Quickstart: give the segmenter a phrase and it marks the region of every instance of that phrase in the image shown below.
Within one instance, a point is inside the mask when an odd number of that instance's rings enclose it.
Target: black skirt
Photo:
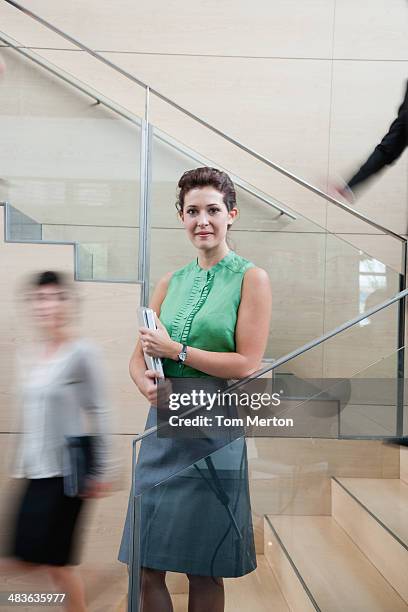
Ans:
[[[57,566],[72,565],[79,563],[75,536],[79,526],[79,520],[84,501],[77,497],[67,497],[64,493],[62,477],[51,477],[53,478],[31,479],[26,481],[26,487],[16,514],[16,522],[12,541],[9,550],[9,555],[27,562]]]

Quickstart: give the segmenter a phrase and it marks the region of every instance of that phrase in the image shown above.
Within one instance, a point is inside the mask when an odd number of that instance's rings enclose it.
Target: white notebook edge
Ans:
[[[138,316],[139,326],[147,327],[149,329],[157,329],[155,318],[155,313],[152,309],[147,307],[141,306],[138,310]],[[161,358],[157,357],[152,357],[148,355],[143,351],[145,362],[147,369],[158,371],[160,374],[160,376],[164,378],[164,374],[162,362]]]

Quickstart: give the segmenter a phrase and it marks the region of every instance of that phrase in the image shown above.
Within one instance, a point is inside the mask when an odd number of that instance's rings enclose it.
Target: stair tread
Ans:
[[[354,543],[332,516],[268,516],[269,519],[291,558],[322,612],[343,612],[349,610],[355,612],[390,612],[407,612],[408,606]]]
[[[353,495],[408,548],[408,521],[407,517],[408,501],[408,484],[399,479],[353,478],[337,478],[338,481]]]
[[[244,611],[251,610],[251,612],[270,612],[271,609],[275,612],[289,612],[289,609],[283,596],[280,590],[276,579],[264,555],[257,555],[257,569],[253,572],[242,577],[234,579],[224,579],[226,604],[225,611],[228,612]]]

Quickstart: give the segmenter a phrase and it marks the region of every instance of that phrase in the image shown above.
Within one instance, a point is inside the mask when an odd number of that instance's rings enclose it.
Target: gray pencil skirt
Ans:
[[[142,441],[134,476],[134,488],[137,509],[134,534],[133,558],[135,563],[142,567],[206,576],[229,577],[239,577],[256,569],[256,561],[248,481],[248,470],[245,437],[227,432],[223,439],[185,439],[159,438],[155,433]],[[120,561],[129,564],[132,500],[130,495],[125,524],[118,557]],[[146,424],[147,429],[157,424],[157,409],[151,406]]]

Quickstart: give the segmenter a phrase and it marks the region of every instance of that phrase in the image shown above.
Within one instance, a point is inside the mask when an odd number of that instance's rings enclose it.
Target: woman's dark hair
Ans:
[[[57,285],[63,287],[68,287],[69,285],[68,281],[64,274],[59,272],[51,271],[43,271],[45,272],[36,273],[33,277],[31,281],[31,287],[36,288],[50,284]]]
[[[187,171],[183,174],[178,183],[179,192],[176,207],[180,215],[183,211],[185,195],[191,190],[197,188],[202,188],[210,186],[220,192],[223,196],[223,201],[229,211],[236,206],[236,192],[232,181],[228,174],[215,168],[207,167],[200,167],[195,169]]]
[[[28,281],[27,286],[29,293],[32,291],[48,285],[56,285],[72,298],[79,304],[79,298],[75,286],[70,277],[66,272],[48,271],[36,272]]]

